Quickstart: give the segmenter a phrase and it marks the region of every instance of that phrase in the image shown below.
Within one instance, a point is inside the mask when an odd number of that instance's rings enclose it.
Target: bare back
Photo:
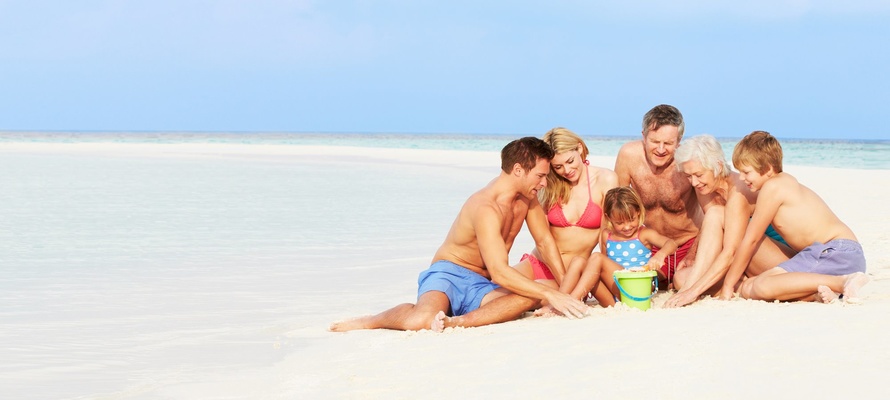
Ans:
[[[635,140],[622,146],[617,157],[615,169],[620,186],[631,185],[639,195],[646,210],[645,225],[682,244],[698,235],[698,228],[696,224],[701,218],[700,208],[694,191],[690,183],[677,169],[673,161],[661,168],[653,168],[647,161],[642,142]]]
[[[462,266],[490,279],[491,276],[485,264],[479,244],[479,239],[474,222],[493,218],[499,221],[500,236],[503,241],[504,252],[503,257],[507,258],[514,241],[521,229],[529,209],[530,200],[521,196],[505,196],[496,192],[493,181],[489,185],[474,194],[465,202],[452,225],[444,242],[434,255],[432,262],[446,260]]]
[[[835,215],[821,197],[809,188],[799,183],[796,178],[786,173],[780,173],[765,183],[758,197],[754,218],[759,220],[758,226],[772,223],[775,230],[779,232],[792,249],[798,251],[817,242],[824,243],[836,239],[849,239],[858,241],[852,230]]]

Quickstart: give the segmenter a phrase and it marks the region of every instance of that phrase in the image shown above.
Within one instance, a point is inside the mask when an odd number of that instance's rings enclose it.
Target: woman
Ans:
[[[603,219],[602,204],[604,195],[608,190],[617,186],[618,180],[614,171],[590,165],[587,159],[589,152],[583,140],[573,132],[565,128],[559,127],[548,131],[542,139],[554,150],[555,155],[551,162],[551,170],[547,178],[547,185],[539,194],[539,200],[547,214],[551,232],[561,252],[564,266],[569,269],[576,264],[582,269],[598,242]],[[559,286],[560,290],[582,300],[590,290],[585,291],[581,288],[576,288],[577,279],[557,283],[549,267],[542,263],[537,248],[529,254],[525,254],[520,263],[514,267],[531,279],[537,280],[554,287]],[[585,271],[591,273],[598,273],[598,271]]]
[[[665,303],[665,307],[678,307],[694,302],[700,295],[720,288],[720,283],[728,270],[736,251],[743,237],[749,220],[754,210],[757,194],[750,191],[737,172],[732,172],[726,162],[723,150],[715,138],[709,135],[700,135],[685,140],[677,150],[675,156],[678,167],[695,189],[697,198],[705,216],[699,236],[701,241],[696,257],[691,267],[677,270],[674,280],[674,287],[679,290]],[[759,273],[788,259],[794,253],[770,227],[767,231],[748,267],[748,271]]]

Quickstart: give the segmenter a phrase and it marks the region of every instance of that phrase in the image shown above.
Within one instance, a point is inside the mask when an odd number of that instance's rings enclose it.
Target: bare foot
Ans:
[[[856,272],[845,277],[843,295],[845,302],[855,304],[861,303],[861,300],[859,296],[859,290],[871,280],[864,272]]]
[[[817,292],[815,296],[817,300],[823,303],[828,304],[836,302],[839,298],[839,295],[832,290],[828,286],[822,285],[817,286]]]
[[[365,316],[343,321],[336,322],[330,325],[329,331],[334,332],[344,332],[353,330],[364,329],[368,329],[367,323],[371,316]]]
[[[557,314],[553,308],[548,305],[540,308],[534,311],[533,315],[536,317],[549,317],[557,315]]]
[[[445,320],[447,317],[444,311],[439,311],[434,318],[431,323],[430,329],[435,332],[440,333],[444,331],[445,325]]]

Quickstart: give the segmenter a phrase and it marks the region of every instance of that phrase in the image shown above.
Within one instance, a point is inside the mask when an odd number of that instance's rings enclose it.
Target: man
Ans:
[[[627,143],[620,148],[616,161],[615,168],[619,181],[619,186],[632,186],[639,195],[646,210],[645,225],[676,242],[679,247],[674,256],[668,257],[659,272],[659,279],[665,287],[670,284],[677,266],[687,256],[699,232],[699,228],[696,222],[700,222],[702,215],[693,189],[689,181],[675,166],[674,154],[682,138],[685,126],[682,115],[678,109],[669,105],[662,104],[651,109],[644,116],[642,126],[642,140]],[[657,252],[659,248],[652,248],[652,252]]]
[[[329,330],[339,332],[360,329],[386,329],[409,330],[431,329],[438,332],[454,326],[473,327],[513,320],[535,307],[543,300],[558,312],[571,318],[581,318],[586,314],[587,306],[582,302],[552,288],[528,279],[509,265],[509,252],[524,220],[546,264],[556,268],[558,279],[564,275],[565,268],[548,226],[546,215],[537,199],[537,192],[545,187],[553,152],[545,142],[532,136],[510,142],[501,152],[502,172],[485,187],[470,196],[461,209],[444,242],[434,256],[432,265],[420,274],[417,304],[401,304],[375,315],[362,317],[332,324]]]

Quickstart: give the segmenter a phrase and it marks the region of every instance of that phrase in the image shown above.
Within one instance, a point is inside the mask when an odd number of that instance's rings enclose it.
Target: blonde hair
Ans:
[[[752,168],[760,174],[765,174],[771,166],[775,173],[781,173],[783,169],[782,162],[783,156],[782,147],[776,138],[766,131],[754,131],[743,138],[734,148],[732,159],[734,165],[738,169],[742,166],[748,166]]]
[[[576,134],[568,129],[561,127],[556,127],[547,132],[543,137],[543,141],[548,144],[555,154],[559,154],[571,151],[577,150],[579,143],[581,146],[581,159],[585,161],[589,153],[587,146],[581,138]],[[546,211],[557,203],[567,202],[569,198],[572,188],[570,182],[551,169],[547,177],[547,185],[543,190],[539,192],[539,200]]]
[[[725,155],[719,142],[711,135],[704,134],[689,138],[682,142],[675,152],[676,167],[680,170],[682,164],[693,159],[697,161],[706,169],[711,169],[716,177],[720,177],[724,178],[730,175],[730,169],[726,162]]]
[[[604,197],[603,204],[604,215],[609,223],[611,229],[612,220],[625,221],[631,220],[636,213],[639,225],[642,225],[645,220],[645,209],[642,205],[641,199],[634,189],[628,186],[613,188],[607,191]]]

